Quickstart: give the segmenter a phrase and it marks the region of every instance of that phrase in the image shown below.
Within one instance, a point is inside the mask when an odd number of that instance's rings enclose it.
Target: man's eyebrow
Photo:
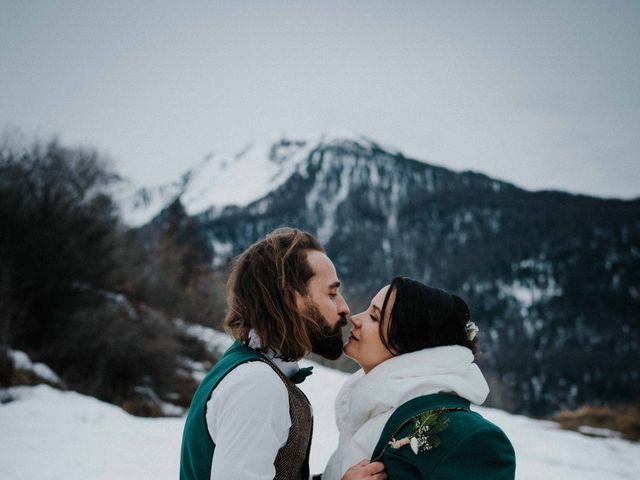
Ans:
[[[329,285],[329,289],[335,289],[340,287],[341,286],[341,282],[339,281],[337,281]]]

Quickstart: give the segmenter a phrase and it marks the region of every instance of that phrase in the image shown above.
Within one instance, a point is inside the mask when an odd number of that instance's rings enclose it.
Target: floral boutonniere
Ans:
[[[435,410],[424,412],[410,419],[414,422],[414,428],[408,436],[398,439],[393,438],[388,442],[388,446],[394,449],[398,449],[406,445],[410,445],[410,447],[415,454],[421,452],[430,450],[439,446],[441,442],[438,434],[448,427],[449,420],[445,412],[450,409],[443,408]]]

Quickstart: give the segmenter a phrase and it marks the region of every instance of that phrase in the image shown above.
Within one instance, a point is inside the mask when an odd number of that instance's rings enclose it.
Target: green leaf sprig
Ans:
[[[433,449],[440,445],[441,441],[437,434],[441,432],[447,428],[449,424],[448,416],[444,413],[449,410],[444,408],[425,412],[413,417],[414,427],[410,434],[405,437],[398,439],[392,438],[387,445],[392,448],[397,449],[409,444],[415,454]]]

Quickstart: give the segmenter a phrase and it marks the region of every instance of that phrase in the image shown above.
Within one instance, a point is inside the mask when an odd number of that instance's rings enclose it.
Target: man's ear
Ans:
[[[295,294],[296,308],[300,311],[304,311],[304,309],[307,303],[307,296],[302,295],[300,292],[296,291]]]

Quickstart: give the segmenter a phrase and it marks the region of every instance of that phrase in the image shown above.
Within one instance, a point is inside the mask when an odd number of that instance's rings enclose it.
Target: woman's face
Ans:
[[[344,349],[345,354],[357,362],[363,369],[366,374],[376,366],[394,355],[382,344],[379,333],[379,325],[382,308],[386,294],[389,288],[388,284],[380,290],[372,300],[367,310],[352,316],[351,319],[353,326]],[[388,322],[395,298],[395,292],[393,292],[387,305],[387,311],[385,315],[385,322]]]

